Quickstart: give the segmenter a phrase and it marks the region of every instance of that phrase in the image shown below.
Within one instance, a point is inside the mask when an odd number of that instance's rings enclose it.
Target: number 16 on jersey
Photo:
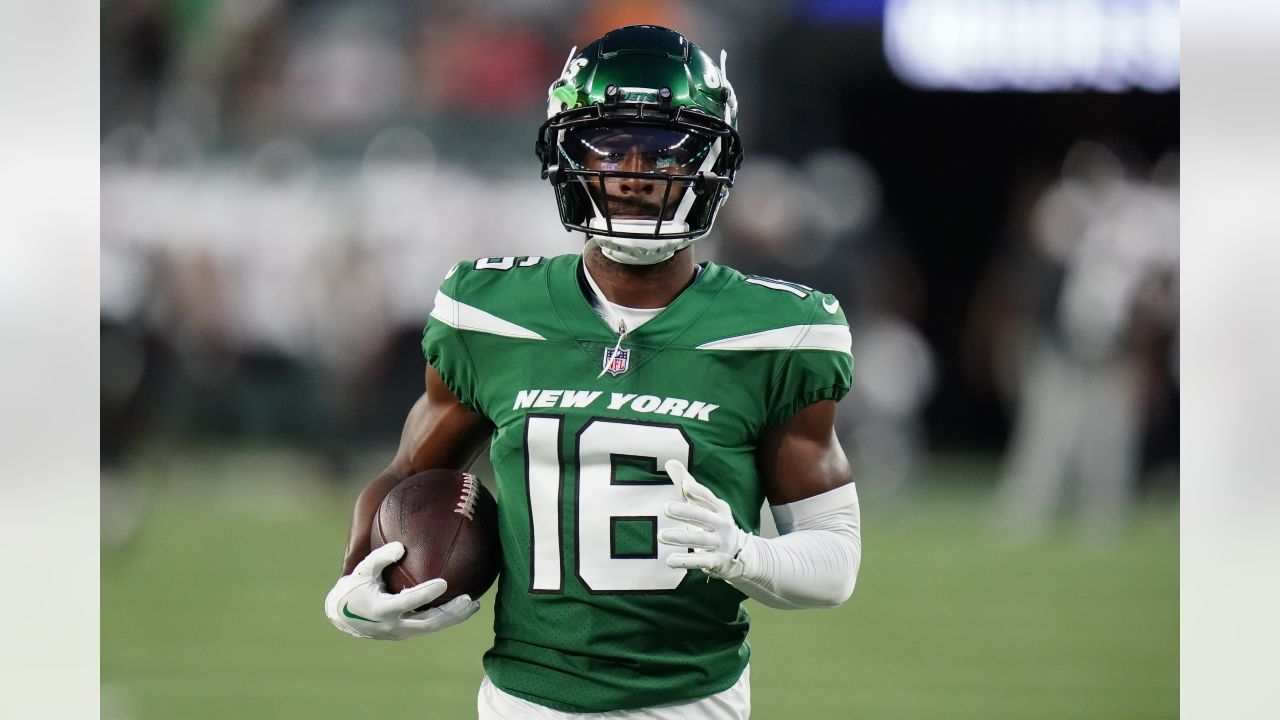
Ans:
[[[567,548],[571,543],[576,552],[576,575],[587,590],[594,593],[660,593],[675,590],[688,571],[667,567],[665,557],[678,549],[656,543],[659,530],[678,525],[663,514],[665,503],[680,500],[680,492],[661,469],[669,459],[691,465],[692,445],[680,426],[599,418],[590,419],[573,438],[573,456],[567,464],[562,458],[566,418],[556,415],[529,414],[525,420],[526,488],[531,528],[531,593],[563,593]],[[636,529],[652,539],[651,548],[620,548],[619,535],[625,526],[633,535]],[[644,468],[646,480],[628,481],[620,477],[619,468],[626,466]],[[577,473],[570,497],[566,497],[566,472]]]

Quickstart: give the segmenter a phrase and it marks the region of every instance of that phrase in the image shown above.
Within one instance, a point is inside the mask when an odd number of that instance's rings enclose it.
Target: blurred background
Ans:
[[[837,422],[863,496],[866,557],[854,600],[834,612],[778,613],[752,604],[756,717],[1160,718],[1177,716],[1179,95],[1179,3],[1150,0],[769,0],[754,2],[507,0],[480,3],[320,0],[115,0],[101,3],[101,220],[102,681],[104,717],[345,717],[421,706],[424,717],[469,717],[490,629],[484,616],[447,633],[402,645],[355,642],[328,627],[320,604],[337,573],[353,496],[391,458],[405,412],[422,390],[421,331],[443,273],[461,258],[577,252],[583,239],[563,230],[531,149],[549,85],[569,52],[617,26],[648,21],[680,30],[714,56],[726,47],[747,158],[713,235],[695,246],[701,258],[818,287],[841,298],[854,336],[855,381]],[[267,628],[241,630],[246,613],[267,620]]]

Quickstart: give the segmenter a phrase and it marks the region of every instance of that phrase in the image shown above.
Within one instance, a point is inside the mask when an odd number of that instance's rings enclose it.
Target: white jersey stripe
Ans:
[[[429,316],[455,328],[509,337],[538,340],[546,340],[540,334],[500,318],[482,310],[457,301],[438,291],[435,297],[434,307]]]
[[[817,325],[798,325],[779,328],[703,343],[696,349],[713,350],[824,350],[851,354],[851,335],[847,325],[819,324]]]

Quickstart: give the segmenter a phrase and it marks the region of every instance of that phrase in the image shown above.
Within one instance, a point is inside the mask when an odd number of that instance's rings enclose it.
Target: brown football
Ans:
[[[487,591],[498,575],[501,565],[501,547],[499,538],[496,501],[474,475],[456,470],[436,469],[416,474],[405,479],[392,489],[380,504],[371,529],[371,550],[393,541],[400,541],[406,548],[401,560],[387,567],[382,574],[388,591],[394,593],[434,578],[444,578],[448,584],[445,594],[428,605],[437,606],[465,593],[476,600]]]

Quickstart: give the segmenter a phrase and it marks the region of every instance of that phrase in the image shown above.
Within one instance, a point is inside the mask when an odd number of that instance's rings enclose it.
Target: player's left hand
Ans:
[[[728,504],[695,480],[682,463],[672,460],[664,464],[664,469],[685,498],[684,502],[668,502],[664,511],[667,517],[691,525],[686,529],[666,529],[659,532],[658,539],[660,543],[693,550],[693,552],[676,552],[667,557],[667,566],[680,569],[699,569],[709,574],[726,580],[735,578],[742,573],[743,565],[738,556],[747,542],[748,535],[736,525]]]

